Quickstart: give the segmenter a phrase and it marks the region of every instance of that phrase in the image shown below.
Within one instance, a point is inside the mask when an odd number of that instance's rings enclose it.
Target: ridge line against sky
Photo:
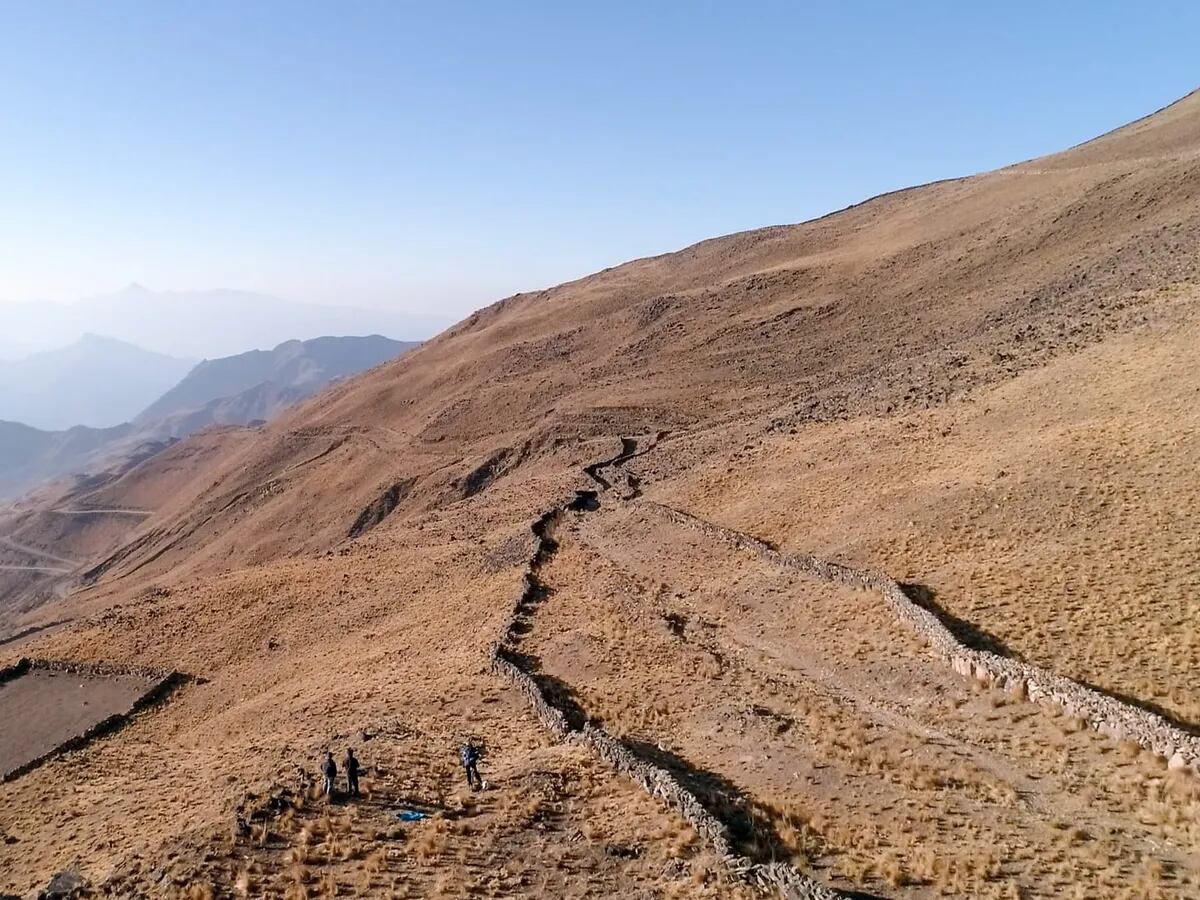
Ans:
[[[312,303],[397,308],[455,319],[492,300],[731,232],[812,218],[890,190],[999,167],[1075,145],[1172,102],[1195,88],[1190,37],[1200,32],[1200,4],[1158,3],[1151,10],[1095,3],[1007,4],[1003,14],[945,3],[848,3],[821,9],[786,3],[607,5],[576,9],[557,4],[449,4],[214,2],[191,8],[130,0],[91,5],[52,1],[0,7],[0,272],[0,301],[79,298],[138,281],[162,289],[235,288]]]

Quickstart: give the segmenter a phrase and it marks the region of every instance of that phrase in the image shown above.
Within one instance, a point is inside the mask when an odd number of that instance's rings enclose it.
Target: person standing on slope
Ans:
[[[460,748],[460,759],[464,769],[468,783],[474,792],[483,788],[483,782],[478,770],[478,763],[481,753],[479,748],[473,740],[469,740]]]
[[[324,793],[327,799],[332,799],[334,790],[334,785],[337,772],[337,768],[331,752],[327,750],[321,765],[321,770],[323,777],[323,781]]]
[[[354,754],[352,748],[347,748],[346,754],[343,765],[346,773],[348,794],[356,798],[360,796],[359,785],[359,779],[360,765],[359,761]]]

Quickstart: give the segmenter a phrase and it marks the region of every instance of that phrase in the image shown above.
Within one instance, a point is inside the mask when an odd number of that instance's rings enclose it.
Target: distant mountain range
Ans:
[[[42,431],[17,422],[0,421],[0,498],[14,496],[41,481],[69,472],[77,472],[120,450],[128,453],[139,443],[134,437],[135,427],[127,423],[112,428],[98,429],[79,426],[63,431]]]
[[[417,343],[396,341],[377,335],[362,337],[323,337],[307,341],[287,341],[269,351],[253,351],[197,364],[180,380],[178,374],[169,386],[156,388],[155,399],[143,400],[123,423],[104,428],[77,426],[61,430],[44,430],[14,421],[0,421],[0,497],[14,495],[47,478],[106,465],[116,458],[148,454],[179,438],[211,425],[243,425],[270,419],[287,406],[314,393],[335,380],[369,369],[414,347]],[[133,363],[112,359],[124,352],[132,360],[141,360],[146,352],[118,341],[90,338],[81,343],[102,345],[111,368],[85,373],[69,364],[67,370],[83,380],[108,382],[111,394],[118,376],[133,370]],[[60,386],[66,395],[83,392],[64,375],[54,373],[43,358],[37,364],[46,374],[45,383]],[[122,381],[127,400],[140,389],[134,381]],[[78,354],[38,354],[72,363]],[[44,392],[44,401],[53,407],[54,397]]]
[[[290,339],[305,340],[333,334],[377,334],[428,337],[450,322],[447,318],[396,311],[302,304],[263,294],[231,290],[181,291],[154,291],[135,284],[115,293],[98,295],[72,304],[41,301],[0,303],[0,359],[65,346],[78,340],[85,332],[104,334],[166,355],[195,359],[212,359],[236,354],[248,347],[272,347]]]
[[[194,413],[219,401],[263,413],[250,418],[268,418],[272,407],[284,400],[284,405],[318,390],[334,379],[373,367],[415,346],[413,342],[399,342],[377,335],[362,337],[323,337],[305,341],[294,340],[283,343],[268,351],[255,350],[224,358],[200,362],[178,383],[136,417],[135,423],[144,425],[160,422],[184,413]],[[240,415],[241,422],[218,421],[217,424],[237,424],[251,420]]]
[[[93,428],[107,428],[130,420],[148,404],[179,381],[195,364],[194,360],[176,358],[152,352],[116,339],[86,333],[78,342],[64,348],[35,354],[13,361],[0,360],[0,419],[15,421],[40,429],[59,430],[81,425]]]

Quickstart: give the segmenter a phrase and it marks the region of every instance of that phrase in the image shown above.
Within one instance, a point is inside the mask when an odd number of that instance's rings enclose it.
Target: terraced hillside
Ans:
[[[787,896],[1191,897],[1200,891],[1200,796],[1192,769],[1200,715],[1196,631],[1197,339],[1200,335],[1200,94],[1081,147],[1006,169],[889,194],[813,222],[732,235],[492,305],[396,362],[332,388],[265,427],[186,439],[95,489],[96,508],[146,511],[81,554],[61,552],[48,508],[27,508],[11,543],[72,561],[81,589],[8,618],[2,663],[23,654],[181,670],[202,677],[120,731],[0,787],[0,888],[23,893],[72,865],[107,894],[426,895],[725,896],[769,889]],[[321,749],[351,744],[369,766],[369,797],[325,807],[304,781]],[[453,749],[469,733],[486,740],[488,791],[474,795],[457,782]],[[951,654],[895,613],[901,599],[955,642]],[[885,574],[896,595],[872,581],[810,577],[840,567]],[[1041,689],[1057,676],[1072,680],[1066,695]],[[423,809],[430,818],[399,823],[398,809]],[[816,558],[809,571],[779,561]]]

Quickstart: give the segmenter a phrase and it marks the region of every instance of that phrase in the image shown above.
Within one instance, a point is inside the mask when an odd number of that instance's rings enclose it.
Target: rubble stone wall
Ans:
[[[541,566],[551,558],[556,547],[554,529],[567,509],[571,508],[572,500],[538,518],[531,528],[534,538],[530,561],[523,575],[512,615],[504,628],[502,639],[491,646],[490,661],[493,672],[509,681],[527,700],[536,717],[548,731],[562,739],[586,746],[645,791],[681,815],[719,856],[732,874],[763,889],[775,891],[783,900],[834,900],[847,895],[823,885],[785,863],[760,864],[738,854],[733,849],[727,826],[709,811],[698,797],[681,784],[670,772],[634,753],[621,741],[588,721],[578,728],[572,728],[566,714],[547,697],[531,673],[522,668],[520,657],[510,647],[518,621],[529,616],[540,600],[543,588],[537,575]],[[628,479],[618,478],[618,489],[626,496],[637,488]]]
[[[147,679],[147,689],[136,698],[128,710],[108,716],[85,731],[66,740],[39,756],[1,774],[0,783],[4,783],[15,779],[55,757],[80,748],[97,738],[113,733],[126,725],[137,713],[162,701],[179,686],[194,679],[189,675],[176,671],[164,671],[132,666],[89,663],[23,657],[13,665],[0,670],[0,683],[37,670],[51,671],[100,677],[133,676]]]
[[[1119,700],[1050,671],[990,652],[966,647],[934,614],[912,600],[895,580],[881,572],[847,566],[806,554],[786,554],[753,536],[706,521],[663,504],[642,499],[639,503],[677,524],[692,529],[805,576],[878,592],[889,609],[929,647],[933,654],[949,664],[958,673],[1042,704],[1060,708],[1067,714],[1084,720],[1095,730],[1116,740],[1130,740],[1164,758],[1171,769],[1200,772],[1200,738],[1178,727],[1153,712]]]

